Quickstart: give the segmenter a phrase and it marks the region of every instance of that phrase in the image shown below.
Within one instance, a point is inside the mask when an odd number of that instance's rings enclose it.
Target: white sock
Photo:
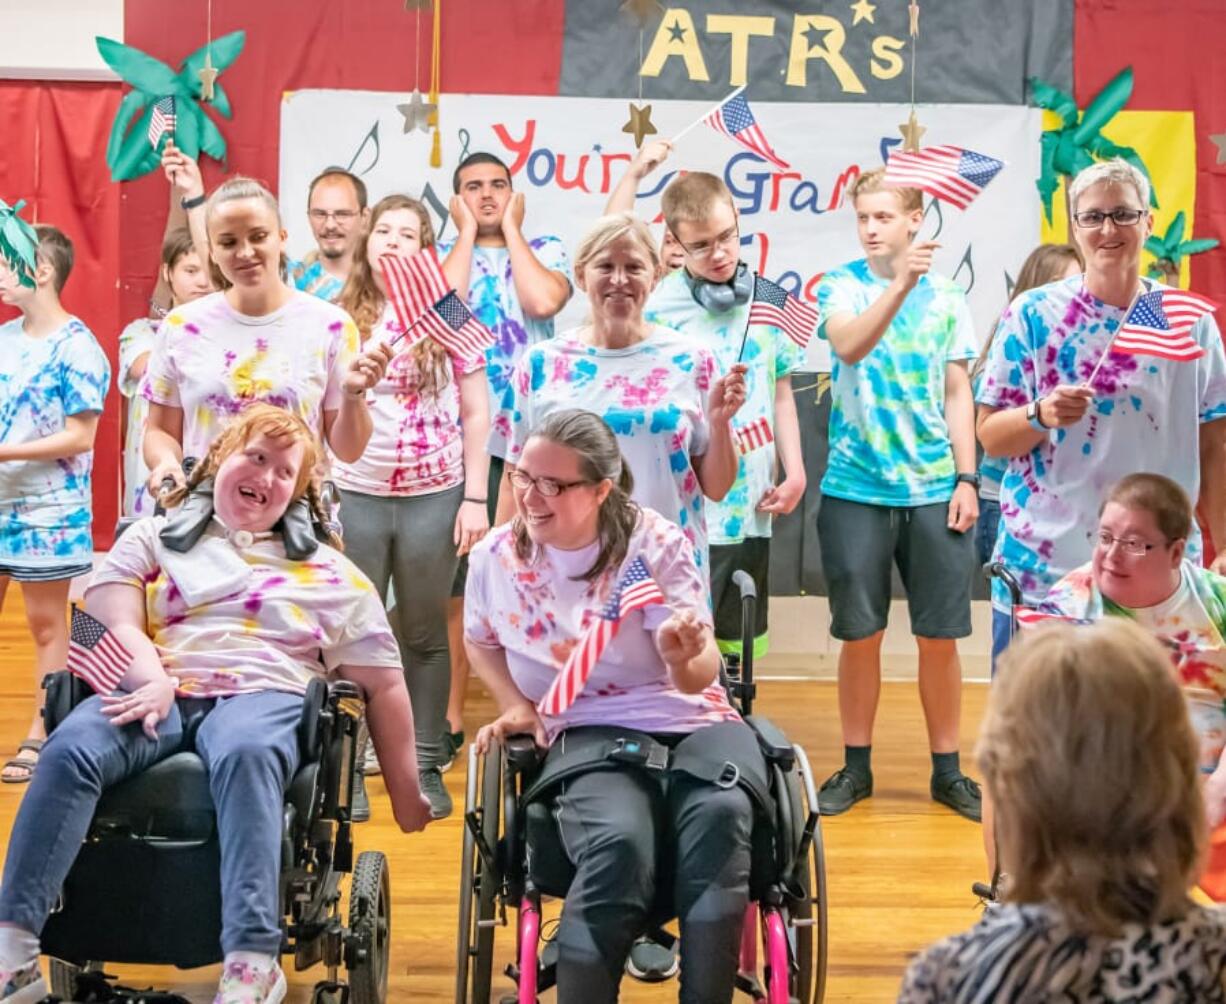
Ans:
[[[15,926],[7,925],[0,925],[0,969],[11,972],[25,968],[31,963],[37,961],[40,954],[39,939],[35,934]]]
[[[245,964],[253,968],[266,971],[276,968],[279,964],[277,956],[247,951],[233,951],[225,954],[223,965],[227,966],[233,963]]]

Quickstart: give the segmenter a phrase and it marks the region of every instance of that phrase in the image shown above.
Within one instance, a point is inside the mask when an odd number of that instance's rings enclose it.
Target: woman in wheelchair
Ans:
[[[424,828],[430,813],[418,787],[411,712],[398,652],[383,609],[367,579],[342,554],[310,533],[312,519],[318,520],[321,447],[301,417],[258,403],[240,415],[214,443],[188,483],[170,499],[183,504],[171,518],[153,517],[136,522],[117,542],[86,592],[86,607],[131,658],[118,690],[83,701],[54,731],[13,826],[0,891],[0,1004],[27,1004],[47,995],[38,964],[39,936],[83,840],[102,791],[181,750],[194,749],[208,770],[220,838],[224,967],[215,1004],[274,1004],[285,996],[286,982],[278,961],[282,938],[278,890],[284,793],[300,759],[297,730],[307,683],[317,675],[335,675],[356,683],[366,694],[368,727],[378,749],[398,825],[407,832]]]
[[[573,871],[556,940],[558,1001],[615,1002],[627,953],[651,920],[676,914],[681,928],[681,1000],[711,1002],[731,1000],[748,891],[754,811],[768,804],[765,762],[752,732],[732,708],[718,680],[720,659],[713,635],[707,585],[681,528],[631,501],[632,479],[610,427],[591,412],[568,410],[552,414],[529,436],[511,479],[517,516],[491,533],[473,552],[465,604],[465,634],[472,663],[499,703],[500,716],[476,736],[479,751],[512,734],[528,733],[549,750],[535,788],[550,801],[560,843]],[[660,592],[640,608],[645,573]],[[601,651],[597,637],[613,635]]]

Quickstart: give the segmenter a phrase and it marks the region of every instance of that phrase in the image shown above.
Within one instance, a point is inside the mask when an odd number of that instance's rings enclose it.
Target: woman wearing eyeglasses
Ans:
[[[1131,307],[1142,297],[1156,316],[1164,314],[1159,302],[1167,286],[1139,276],[1141,250],[1152,229],[1149,182],[1143,173],[1120,159],[1086,167],[1068,189],[1076,240],[1085,260],[1085,273],[1031,290],[1013,302],[999,324],[978,391],[978,435],[987,455],[1010,458],[1001,487],[1001,526],[993,557],[1017,574],[1027,606],[1039,603],[1053,584],[1085,560],[1100,501],[1107,487],[1135,471],[1149,471],[1171,478],[1192,499],[1200,498],[1215,540],[1226,545],[1226,356],[1212,314],[1198,318],[1186,333],[1195,358],[1178,359],[1113,351],[1114,339]],[[993,655],[998,655],[1009,639],[1008,595],[999,581],[994,594]],[[1194,561],[1200,556],[1200,536],[1194,523],[1188,541],[1188,557]],[[1173,336],[1158,334],[1155,341],[1161,349]]]
[[[533,346],[518,364],[491,430],[491,451],[506,456],[508,480],[522,453],[530,432],[548,416],[563,409],[580,408],[601,416],[614,432],[635,480],[634,500],[678,524],[692,544],[700,567],[707,571],[707,538],[703,498],[722,499],[734,482],[739,464],[730,421],[745,399],[745,366],[737,363],[727,374],[717,376],[714,356],[699,343],[671,329],[644,321],[643,308],[659,276],[659,252],[645,224],[628,212],[601,217],[580,243],[575,260],[575,283],[590,297],[590,322],[562,336]],[[497,524],[512,516],[511,492],[501,492]]]

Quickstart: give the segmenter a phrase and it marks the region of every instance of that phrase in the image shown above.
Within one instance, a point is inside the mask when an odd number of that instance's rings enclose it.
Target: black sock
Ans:
[[[939,783],[951,782],[961,776],[959,752],[955,751],[951,753],[932,753],[932,781]]]
[[[845,769],[866,781],[871,778],[871,745],[863,746],[845,746]]]

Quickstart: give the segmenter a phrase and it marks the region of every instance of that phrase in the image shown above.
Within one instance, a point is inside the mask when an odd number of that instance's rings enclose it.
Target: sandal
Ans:
[[[46,740],[36,739],[27,739],[19,744],[17,754],[4,763],[2,770],[17,769],[24,771],[22,776],[10,776],[0,772],[0,782],[14,784],[23,784],[29,782],[37,766],[39,756]],[[22,757],[23,752],[34,753],[33,757]]]

